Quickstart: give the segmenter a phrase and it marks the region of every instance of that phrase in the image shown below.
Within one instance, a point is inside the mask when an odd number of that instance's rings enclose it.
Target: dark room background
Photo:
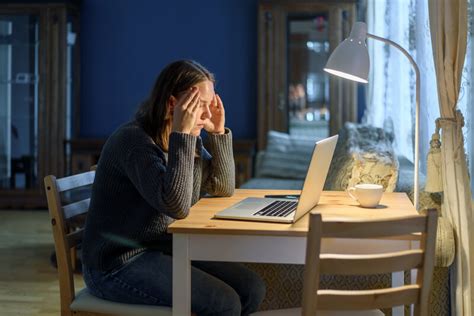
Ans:
[[[81,11],[81,100],[79,137],[90,138],[106,138],[121,124],[129,120],[133,115],[139,103],[146,98],[160,70],[167,64],[178,59],[188,58],[197,60],[215,74],[217,81],[216,90],[223,99],[226,110],[226,125],[232,129],[236,139],[256,138],[257,66],[257,0],[208,0],[204,3],[190,0],[167,1],[145,0],[134,1],[126,0],[83,0]]]

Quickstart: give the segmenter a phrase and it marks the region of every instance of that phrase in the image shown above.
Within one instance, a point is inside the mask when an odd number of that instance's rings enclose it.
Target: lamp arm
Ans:
[[[414,205],[416,209],[418,209],[419,191],[419,132],[420,125],[419,121],[420,103],[420,72],[418,67],[415,61],[411,55],[402,47],[398,44],[388,39],[371,34],[367,32],[367,37],[375,39],[393,46],[400,50],[408,59],[413,67],[415,71],[416,81],[416,98],[415,121],[415,137],[414,160]]]

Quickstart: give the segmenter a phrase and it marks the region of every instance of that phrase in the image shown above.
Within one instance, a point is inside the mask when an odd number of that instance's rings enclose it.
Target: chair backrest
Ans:
[[[70,305],[75,297],[74,279],[73,275],[75,262],[75,247],[81,243],[83,235],[83,231],[84,217],[88,212],[90,200],[90,190],[85,189],[93,183],[95,176],[95,171],[90,171],[79,174],[59,179],[51,175],[45,177],[44,180],[55,245],[59,280],[61,301],[61,314],[68,313]],[[79,192],[76,195],[76,199],[72,198],[79,188]]]
[[[427,215],[420,215],[384,220],[362,221],[346,221],[332,220],[322,222],[321,215],[317,213],[311,213],[306,253],[306,259],[304,277],[302,312],[303,316],[316,315],[316,310],[367,310],[414,304],[415,315],[428,315],[428,302],[434,266],[434,256],[437,226],[437,213],[435,209],[427,211]],[[417,278],[416,283],[393,288],[366,290],[319,290],[319,274],[351,275],[369,275],[407,271],[412,269],[417,269]],[[374,254],[321,254],[321,238],[379,239],[410,235],[410,239],[419,237],[420,248],[395,252]]]

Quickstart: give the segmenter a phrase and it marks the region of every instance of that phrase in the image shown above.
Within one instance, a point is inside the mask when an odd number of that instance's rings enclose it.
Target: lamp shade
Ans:
[[[358,82],[367,83],[370,63],[366,42],[367,30],[366,24],[362,22],[356,22],[352,29],[349,37],[339,44],[330,56],[324,69],[325,71],[334,75]]]

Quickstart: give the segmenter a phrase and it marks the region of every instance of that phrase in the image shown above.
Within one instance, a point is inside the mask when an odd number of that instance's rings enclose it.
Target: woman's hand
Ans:
[[[199,106],[200,98],[200,94],[199,90],[195,87],[193,87],[179,99],[174,107],[173,112],[172,132],[179,132],[183,133],[190,134],[196,123]]]
[[[205,130],[209,133],[220,134],[224,134],[225,130],[224,125],[225,127],[225,112],[224,108],[223,103],[219,95],[215,94],[214,98],[210,105],[211,118],[206,122],[204,126]]]

